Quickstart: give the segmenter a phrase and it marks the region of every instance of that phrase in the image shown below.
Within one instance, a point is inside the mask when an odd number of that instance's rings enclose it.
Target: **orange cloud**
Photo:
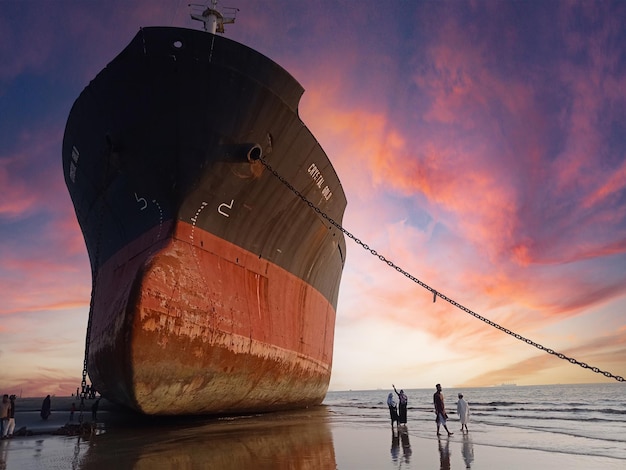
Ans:
[[[521,384],[529,377],[535,377],[547,373],[545,383],[582,383],[599,382],[616,379],[609,378],[588,368],[583,368],[578,365],[546,353],[539,352],[531,358],[511,364],[505,368],[489,371],[466,381],[462,386],[487,386],[495,384],[515,382]],[[586,363],[591,367],[598,367],[602,370],[622,377],[626,376],[626,334],[622,331],[610,336],[606,336],[590,341],[583,345],[561,351],[557,351],[568,357],[572,357]]]
[[[4,158],[0,159],[0,216],[12,218],[22,214],[27,211],[36,204],[36,197],[32,192],[24,180],[16,179],[14,173],[25,170],[20,170],[21,163],[18,158],[13,157],[11,158]]]
[[[3,384],[4,390],[8,393],[13,393],[19,396],[28,397],[44,397],[48,394],[52,396],[70,396],[76,392],[76,388],[80,386],[81,380],[81,376],[78,370],[75,375],[68,375],[67,372],[52,369],[48,371],[42,371],[38,372],[32,371],[28,371],[28,377],[21,375]]]

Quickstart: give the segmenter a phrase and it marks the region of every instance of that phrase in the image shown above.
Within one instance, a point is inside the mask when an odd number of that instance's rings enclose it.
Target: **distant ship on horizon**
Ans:
[[[320,215],[319,210],[341,224],[347,199],[329,158],[297,114],[303,87],[279,65],[251,48],[217,35],[229,21],[214,5],[192,17],[203,21],[208,32],[174,27],[145,27],[89,84],[74,103],[67,121],[62,149],[64,177],[89,254],[93,283],[87,342],[87,370],[93,386],[106,399],[148,415],[228,414],[292,409],[320,404],[327,393],[331,373],[337,298],[346,255],[345,234]],[[261,158],[315,206],[309,205],[268,170]]]

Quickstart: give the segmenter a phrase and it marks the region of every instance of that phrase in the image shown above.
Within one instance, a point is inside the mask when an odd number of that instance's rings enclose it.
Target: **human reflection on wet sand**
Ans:
[[[6,468],[7,456],[8,440],[0,440],[0,470],[5,470]]]
[[[400,442],[402,447],[402,460],[407,463],[410,463],[410,459],[412,452],[410,444],[408,431],[406,427],[401,427],[397,429],[392,429],[391,458],[394,463],[398,463],[400,459]]]
[[[404,461],[408,464],[409,463],[412,452],[409,440],[408,430],[404,427],[403,429],[399,430],[400,438],[402,446],[403,454]]]
[[[466,468],[471,468],[471,464],[474,459],[474,454],[473,443],[470,437],[469,438],[469,433],[463,434],[462,455],[465,462]]]
[[[156,420],[129,427],[128,423],[118,427],[110,427],[105,434],[92,438],[78,468],[93,470],[116,468],[147,469],[192,468],[241,469],[246,468],[337,469],[331,430],[329,426],[326,407],[317,407],[307,410],[225,419],[171,423]]]
[[[396,429],[392,428],[392,434],[391,451],[390,449],[391,454],[391,458],[394,463],[398,462],[399,454],[400,440],[399,433]]]
[[[438,437],[438,445],[440,456],[440,470],[450,470],[451,466],[450,458],[449,443],[449,435],[443,439],[440,437]]]

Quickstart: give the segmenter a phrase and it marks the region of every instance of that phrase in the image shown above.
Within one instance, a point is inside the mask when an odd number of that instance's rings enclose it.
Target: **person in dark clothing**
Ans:
[[[92,408],[92,421],[94,421],[94,423],[97,419],[97,414],[100,398],[99,398],[93,403]]]
[[[402,389],[398,392],[395,387],[395,385],[392,385],[399,399],[399,424],[406,425],[407,421],[407,412],[408,398]]]
[[[10,403],[10,407],[8,413],[8,427],[6,430],[5,428],[4,437],[12,438],[15,427],[15,405],[16,395],[12,395],[9,397]]]
[[[43,420],[47,420],[51,413],[51,400],[50,395],[47,395],[44,399],[42,403],[42,405],[40,415]]]
[[[393,396],[393,393],[390,392],[388,396],[387,403],[390,413],[391,423],[392,429],[394,425],[394,422],[398,423],[398,415],[396,403]]]
[[[0,404],[0,437],[4,439],[8,429],[9,411],[11,406],[8,394],[4,394],[2,398],[2,402]]]

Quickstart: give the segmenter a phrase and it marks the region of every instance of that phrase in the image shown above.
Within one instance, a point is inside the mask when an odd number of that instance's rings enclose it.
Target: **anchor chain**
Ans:
[[[100,212],[98,219],[98,236],[94,258],[94,268],[92,274],[92,290],[86,332],[85,349],[81,385],[81,398],[79,408],[79,423],[83,423],[83,413],[85,406],[85,398],[87,398],[87,383],[86,379],[88,372],[88,359],[90,347],[91,330],[94,306],[95,304],[95,295],[98,277],[100,243],[104,206],[105,202],[103,193]]]
[[[86,332],[85,347],[81,385],[81,392],[80,394],[81,398],[79,408],[79,423],[83,422],[84,401],[87,393],[86,388],[87,382],[86,382],[90,344],[91,329],[94,305],[95,291],[97,280],[97,269],[92,274],[92,292]]]
[[[105,197],[106,175],[108,175],[110,159],[107,157],[103,177],[102,185],[99,191],[99,197],[101,198],[97,220],[97,229],[96,231],[97,237],[92,267],[92,276],[91,295],[87,326],[86,331],[85,348],[81,384],[80,400],[78,421],[82,425],[85,405],[85,400],[87,397],[87,383],[86,379],[88,374],[88,360],[90,348],[91,329],[95,302],[95,295],[98,279],[100,252],[100,248],[102,237],[102,228],[106,202]],[[113,146],[109,137],[107,136],[106,141],[108,154],[113,151]]]
[[[523,342],[547,353],[581,367],[603,375],[621,382],[626,380],[622,377],[589,365],[559,352],[553,350],[520,335],[482,316],[439,292],[435,289],[412,275],[378,252],[370,247],[330,217],[309,200],[283,177],[267,162],[263,158],[259,158],[260,162],[283,184],[318,214],[364,249],[395,270],[427,290],[433,294],[433,303],[438,297],[489,325]]]

